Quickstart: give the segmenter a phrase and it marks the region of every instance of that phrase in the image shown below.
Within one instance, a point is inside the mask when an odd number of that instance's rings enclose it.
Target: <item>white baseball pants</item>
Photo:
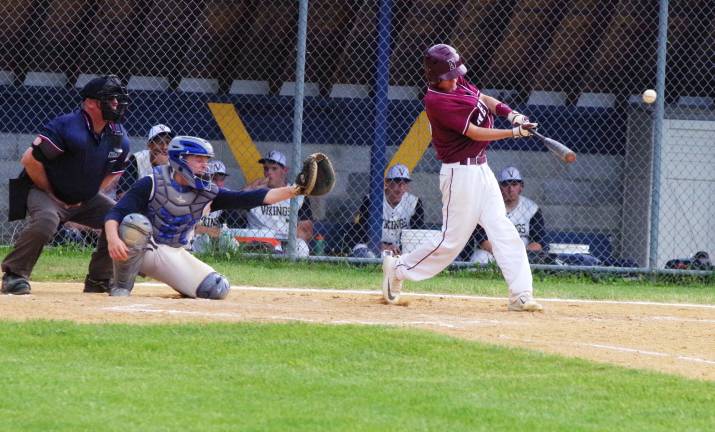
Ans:
[[[440,175],[440,187],[442,195],[442,212],[443,216],[442,235],[424,243],[410,253],[397,259],[396,273],[397,279],[417,281],[432,277],[451,264],[464,247],[478,223],[483,226],[492,245],[497,264],[501,269],[509,288],[510,296],[533,291],[532,278],[525,247],[513,224],[506,216],[506,211],[497,180],[487,164],[477,165],[462,165],[458,163],[442,164]]]

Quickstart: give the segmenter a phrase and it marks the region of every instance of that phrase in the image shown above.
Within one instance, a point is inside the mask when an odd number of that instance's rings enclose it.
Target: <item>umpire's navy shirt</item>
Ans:
[[[62,115],[52,120],[46,125],[33,143],[33,156],[38,149],[44,157],[36,158],[42,162],[50,183],[57,198],[68,204],[74,204],[86,201],[98,194],[102,182],[107,175],[114,173],[119,174],[123,172],[129,152],[129,142],[125,129],[120,125],[109,121],[100,135],[94,133],[90,116],[80,109],[71,113]]]

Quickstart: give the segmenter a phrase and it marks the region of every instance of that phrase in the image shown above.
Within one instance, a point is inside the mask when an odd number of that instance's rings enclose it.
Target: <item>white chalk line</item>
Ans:
[[[339,319],[335,320],[315,319],[286,316],[269,316],[268,320],[283,321],[293,321],[311,323],[336,324],[341,325],[371,325],[378,326],[382,325],[391,326],[426,326],[443,327],[455,329],[462,329],[471,326],[521,325],[519,322],[489,319],[471,319],[459,320],[455,323],[448,322],[437,319],[425,320],[399,320],[391,321],[369,320],[359,320]],[[114,306],[101,308],[101,310],[112,312],[180,315],[239,318],[243,316],[237,313],[233,313],[188,311],[172,309],[162,309],[154,305],[146,304],[132,304],[130,305]]]
[[[399,326],[403,327],[416,326],[425,326],[442,327],[454,329],[462,329],[467,328],[471,325],[478,326],[492,326],[508,324],[515,324],[520,325],[521,323],[516,322],[493,320],[476,320],[472,319],[459,321],[455,323],[438,320],[399,320],[395,321],[375,320],[351,320],[347,319],[327,320],[319,320],[299,317],[281,316],[272,316],[268,319],[279,321],[293,321],[313,323],[345,325],[360,325],[383,326]]]
[[[619,346],[591,343],[573,342],[568,345],[589,347],[594,348],[619,352],[639,354],[640,355],[656,357],[671,358],[684,361],[700,363],[711,365],[715,365],[715,360],[713,360],[662,352],[643,350],[632,348]],[[509,340],[534,344],[541,344],[545,342],[531,339],[527,339],[515,338],[504,335],[499,335],[499,339]],[[561,344],[564,342],[551,342],[550,345]]]
[[[604,304],[627,305],[638,305],[694,308],[715,309],[715,305],[707,304],[671,303],[667,303],[647,301],[628,301],[606,300],[570,299],[545,298],[537,298],[540,302],[563,303]],[[365,290],[316,289],[314,288],[294,288],[260,287],[232,286],[231,290],[244,291],[276,292],[315,293],[344,294],[382,296],[381,291]],[[417,293],[403,293],[402,297],[439,298],[477,300],[504,301],[505,297],[496,297],[469,295],[451,294]],[[144,282],[136,285],[138,286],[159,287],[167,287],[167,284],[152,282]]]
[[[187,311],[171,309],[161,309],[148,304],[132,304],[130,305],[117,306],[101,308],[104,310],[112,312],[133,313],[147,313],[177,315],[203,316],[212,317],[223,317],[238,318],[243,317],[237,313],[213,312]]]
[[[654,316],[650,317],[643,317],[647,320],[660,321],[685,322],[699,323],[710,324],[715,324],[715,320],[713,319],[684,318],[679,317],[667,316]]]

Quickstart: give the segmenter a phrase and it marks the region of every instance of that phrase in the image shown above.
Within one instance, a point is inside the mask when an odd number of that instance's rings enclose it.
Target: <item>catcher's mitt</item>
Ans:
[[[327,155],[320,153],[313,153],[304,160],[302,170],[297,176],[295,181],[299,195],[318,196],[324,195],[331,191],[335,183],[335,173],[332,164]]]

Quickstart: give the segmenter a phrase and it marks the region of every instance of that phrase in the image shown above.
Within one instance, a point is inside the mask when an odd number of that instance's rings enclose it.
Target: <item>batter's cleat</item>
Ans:
[[[510,298],[508,306],[508,311],[529,312],[538,312],[543,311],[543,306],[535,301],[530,293],[522,293],[516,297]]]
[[[383,275],[382,290],[384,299],[390,304],[396,304],[399,300],[402,288],[403,281],[397,279],[395,269],[397,262],[397,257],[392,256],[391,253],[384,253],[383,258]]]
[[[10,272],[5,272],[2,279],[2,286],[0,290],[1,294],[23,295],[31,294],[31,289],[29,281],[26,278]]]
[[[110,289],[110,279],[94,279],[87,275],[85,279],[84,288],[83,293],[108,293]]]
[[[110,296],[121,297],[126,297],[130,296],[131,291],[129,289],[123,288],[112,288],[109,293]]]

